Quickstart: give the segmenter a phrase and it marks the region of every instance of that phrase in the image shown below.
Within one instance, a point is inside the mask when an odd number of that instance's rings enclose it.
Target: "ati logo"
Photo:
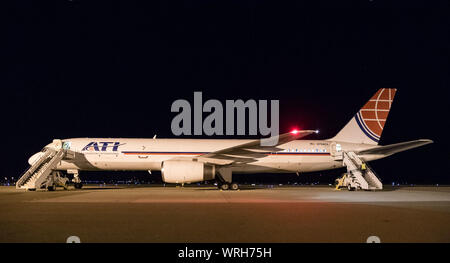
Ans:
[[[119,146],[124,145],[119,143],[121,142],[91,142],[85,146],[82,150],[83,151],[106,151],[109,149],[107,148],[112,148],[112,151],[117,151]]]

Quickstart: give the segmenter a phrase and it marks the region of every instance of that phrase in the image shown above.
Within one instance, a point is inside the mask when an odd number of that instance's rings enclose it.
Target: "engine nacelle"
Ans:
[[[161,170],[162,178],[164,182],[169,183],[190,183],[211,180],[215,178],[215,166],[211,165],[206,165],[202,162],[198,162],[185,160],[169,160],[163,162]]]

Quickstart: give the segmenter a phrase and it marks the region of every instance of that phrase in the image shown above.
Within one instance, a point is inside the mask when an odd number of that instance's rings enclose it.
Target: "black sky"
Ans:
[[[281,104],[280,129],[285,131],[294,125],[310,129],[320,129],[321,134],[312,138],[323,139],[333,136],[371,96],[378,88],[397,88],[398,92],[381,140],[382,144],[425,138],[434,139],[434,144],[374,162],[374,168],[386,182],[397,181],[416,183],[450,183],[450,173],[445,169],[450,159],[447,127],[449,122],[450,23],[448,2],[444,1],[426,7],[427,1],[402,1],[395,4],[383,1],[342,2],[332,4],[317,1],[313,7],[308,2],[248,1],[120,1],[46,1],[14,1],[15,6],[8,7],[2,39],[2,93],[3,161],[7,161],[0,169],[2,177],[18,175],[26,166],[28,157],[55,138],[86,137],[151,137],[156,133],[160,137],[172,137],[170,123],[174,115],[170,111],[171,102],[180,98],[193,101],[193,91],[202,91],[205,99],[279,99]]]

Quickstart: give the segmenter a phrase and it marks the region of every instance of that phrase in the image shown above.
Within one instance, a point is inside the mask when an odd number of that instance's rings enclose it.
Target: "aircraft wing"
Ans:
[[[364,150],[358,152],[359,155],[364,155],[369,154],[390,155],[407,150],[418,147],[428,144],[433,143],[433,141],[428,139],[420,139],[418,140],[410,141],[382,146],[376,147],[370,149]]]
[[[228,165],[234,163],[240,164],[253,162],[260,158],[267,156],[266,152],[277,152],[283,149],[276,147],[278,146],[294,140],[299,139],[313,133],[318,132],[314,130],[302,130],[300,131],[295,131],[283,134],[278,136],[278,142],[275,141],[276,138],[265,138],[256,140],[239,145],[223,149],[213,152],[198,156],[197,158],[199,161],[221,165]],[[270,144],[276,144],[273,146],[264,146],[260,145],[264,142],[273,142]]]

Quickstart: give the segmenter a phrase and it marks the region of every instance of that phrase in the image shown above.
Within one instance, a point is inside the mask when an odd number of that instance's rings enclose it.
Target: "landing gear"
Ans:
[[[222,190],[228,190],[229,188],[229,187],[228,183],[224,183],[222,184],[218,187]]]
[[[83,185],[82,186],[81,180],[79,176],[79,171],[77,170],[67,170],[67,172],[73,174],[74,178],[73,177],[72,182],[74,182],[74,185],[75,189],[81,189]]]
[[[218,183],[218,188],[221,190],[237,190],[239,189],[239,185],[236,183],[228,183],[224,182],[222,183]]]
[[[220,190],[237,190],[239,189],[239,185],[237,183],[233,183],[232,180],[232,170],[228,168],[222,168],[224,169],[219,169],[217,176],[217,181],[218,179],[217,185]]]

